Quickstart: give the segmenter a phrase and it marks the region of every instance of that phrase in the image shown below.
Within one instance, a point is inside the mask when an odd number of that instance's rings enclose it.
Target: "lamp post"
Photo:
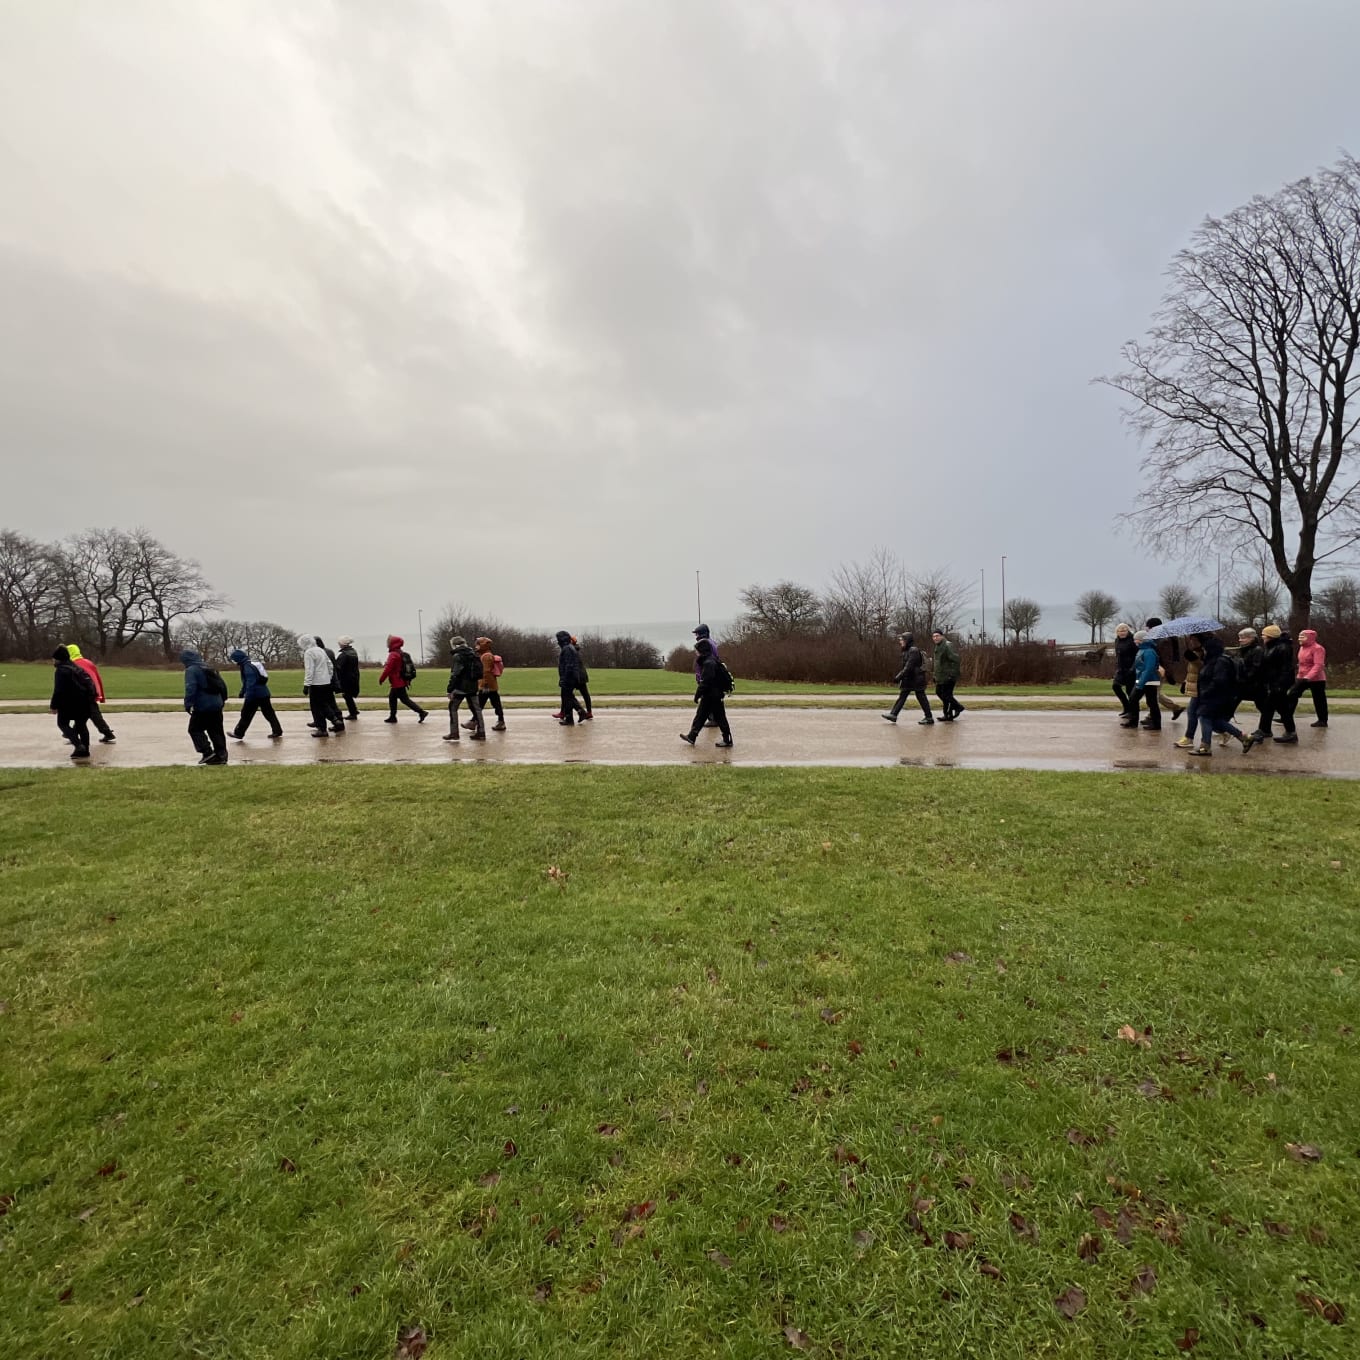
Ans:
[[[986,641],[986,613],[985,590],[985,569],[980,569],[981,583],[981,616],[982,622],[981,629],[982,633],[981,640],[984,644]]]
[[[696,623],[702,624],[701,588],[700,575],[700,570],[696,569],[695,573],[696,579],[696,608],[697,616]]]
[[[1005,618],[1006,608],[1005,569],[1007,559],[1006,555],[1002,555],[1001,560],[1001,622],[1002,646],[1006,646],[1006,622]]]
[[[418,609],[418,627],[420,647],[421,665],[425,665],[425,648],[423,634],[423,610]]]

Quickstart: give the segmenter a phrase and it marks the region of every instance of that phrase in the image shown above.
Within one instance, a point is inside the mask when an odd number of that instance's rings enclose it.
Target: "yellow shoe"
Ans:
[[[1175,742],[1174,747],[1182,749],[1190,749],[1194,744],[1190,738],[1183,737]]]

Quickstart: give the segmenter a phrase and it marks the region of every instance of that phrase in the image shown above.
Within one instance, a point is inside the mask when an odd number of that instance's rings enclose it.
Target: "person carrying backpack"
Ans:
[[[734,743],[725,710],[725,695],[731,692],[732,684],[730,673],[725,666],[714,654],[714,647],[709,639],[701,638],[696,641],[696,651],[699,661],[699,679],[696,696],[697,708],[689,731],[679,736],[692,747],[696,744],[698,735],[710,718],[716,723],[721,732],[722,740],[714,744],[720,748],[731,748]]]
[[[955,687],[961,674],[961,661],[958,653],[942,629],[936,628],[932,633],[934,648],[934,674],[936,695],[941,701],[943,710],[942,721],[952,722],[966,710],[958,703],[954,696]]]
[[[91,660],[83,657],[79,646],[68,643],[67,648],[70,659],[91,679],[94,690],[94,699],[90,706],[89,721],[100,733],[101,744],[112,744],[115,740],[115,735],[102,714],[99,705],[105,702],[105,695],[100,674],[97,665]]]
[[[241,679],[240,697],[243,701],[242,708],[230,735],[233,740],[242,741],[257,711],[261,713],[269,726],[271,738],[278,739],[284,735],[273,706],[267,670],[262,662],[251,659],[246,651],[238,647],[229,654],[229,659],[238,666]]]
[[[503,706],[499,692],[498,681],[504,667],[502,658],[494,654],[492,638],[478,637],[475,642],[482,669],[477,691],[476,702],[479,716],[489,701],[498,719],[490,730],[497,731],[506,731]],[[463,724],[464,730],[474,730],[475,719],[470,719]]]
[[[351,637],[341,636],[338,640],[341,648],[335,659],[335,683],[338,693],[345,699],[349,720],[358,720],[360,712],[355,701],[360,692],[361,684],[360,662]]]
[[[418,674],[413,660],[404,649],[404,639],[397,635],[391,635],[386,639],[389,650],[386,662],[379,678],[380,685],[385,683],[389,685],[389,717],[383,721],[396,724],[398,702],[418,713],[418,722],[423,723],[428,716],[428,712],[410,698],[407,690]]]
[[[228,763],[223,718],[227,687],[217,671],[205,665],[199,651],[186,647],[178,657],[185,670],[184,708],[190,715],[188,730],[191,741],[201,757],[200,765],[224,765]]]
[[[447,687],[450,729],[444,737],[446,741],[459,741],[458,710],[465,699],[474,726],[470,733],[470,740],[486,741],[485,729],[480,707],[476,700],[478,684],[483,672],[483,664],[476,652],[461,635],[455,635],[449,639],[451,662],[450,673]]]
[[[697,643],[698,639],[704,639],[709,641],[711,645],[711,654],[714,660],[721,660],[719,647],[713,642],[709,625],[701,623],[692,631]],[[696,649],[694,669],[696,688],[696,703],[697,701],[697,688],[701,682],[702,660]],[[710,719],[706,724],[707,727],[717,727],[717,722]]]
[[[58,728],[72,747],[69,754],[71,759],[88,759],[90,754],[89,723],[91,706],[95,699],[95,688],[89,676],[73,662],[67,647],[61,646],[53,651],[54,673],[53,691],[50,701],[50,711],[56,715]]]
[[[309,701],[312,720],[308,725],[314,738],[326,738],[329,732],[343,735],[345,728],[334,701],[333,680],[333,666],[323,647],[317,643],[313,635],[299,635],[298,642],[303,652],[304,674],[304,693]]]
[[[898,716],[908,699],[914,695],[924,715],[919,725],[934,725],[934,719],[925,688],[925,663],[922,651],[914,644],[914,636],[910,633],[899,635],[899,644],[902,654],[902,665],[899,671],[893,678],[899,685],[899,693],[891,711],[881,714],[883,718],[895,724]]]

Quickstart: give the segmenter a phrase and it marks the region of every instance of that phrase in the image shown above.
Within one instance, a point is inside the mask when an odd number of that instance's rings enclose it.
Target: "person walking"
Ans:
[[[490,730],[495,731],[506,731],[504,712],[498,686],[499,677],[503,670],[503,660],[493,652],[493,639],[484,636],[476,638],[476,648],[481,664],[481,676],[478,682],[476,701],[479,718],[488,702],[493,707],[497,720]],[[464,730],[474,730],[477,718],[471,718],[463,724]]]
[[[1131,727],[1137,725],[1137,714],[1140,702],[1147,697],[1147,718],[1142,721],[1141,727],[1147,730],[1161,731],[1161,713],[1158,701],[1158,692],[1162,679],[1156,643],[1146,637],[1146,630],[1140,630],[1133,635],[1138,648],[1135,663],[1135,687],[1131,700],[1131,721],[1124,724]]]
[[[1126,623],[1121,623],[1117,626],[1114,646],[1115,656],[1115,669],[1111,689],[1120,702],[1122,719],[1127,720],[1130,716],[1133,690],[1136,686],[1135,667],[1137,648],[1131,627]]]
[[[1245,755],[1259,741],[1255,734],[1245,735],[1231,720],[1239,699],[1239,679],[1237,666],[1227,654],[1221,641],[1214,635],[1196,635],[1197,649],[1201,654],[1192,719],[1199,721],[1200,743],[1189,751],[1194,756],[1208,758],[1213,756],[1211,736],[1215,733],[1238,739]]]
[[[699,662],[699,674],[696,712],[689,731],[680,733],[681,739],[693,747],[701,730],[711,718],[720,730],[722,739],[714,745],[725,750],[734,745],[725,709],[725,696],[730,690],[730,677],[725,667],[716,656],[714,646],[708,638],[701,638],[696,641],[696,651]]]
[[[581,664],[579,654],[570,634],[565,630],[559,630],[554,637],[559,647],[558,667],[561,705],[559,725],[568,726],[574,725],[574,715],[579,710],[584,718],[584,711],[576,701],[574,691],[581,686]]]
[[[1176,748],[1187,749],[1193,748],[1198,725],[1198,680],[1204,657],[1203,649],[1198,636],[1192,636],[1188,641],[1183,655],[1186,663],[1185,677],[1182,683],[1183,691],[1187,697],[1187,725],[1185,733],[1175,744]],[[1209,740],[1209,732],[1207,726],[1203,730],[1203,740]]]
[[[70,759],[88,759],[90,755],[89,721],[96,691],[89,675],[75,664],[66,646],[58,646],[52,654],[54,665],[53,688],[49,706],[50,711],[56,715],[59,731],[72,748],[69,753]]]
[[[1277,717],[1285,729],[1284,735],[1274,739],[1279,744],[1296,744],[1298,740],[1290,697],[1297,670],[1292,637],[1278,625],[1271,624],[1263,628],[1264,653],[1261,665],[1262,715],[1256,734],[1264,740],[1272,737],[1272,723]]]
[[[243,741],[256,713],[261,713],[269,726],[271,739],[282,739],[283,731],[272,704],[272,697],[268,682],[268,671],[263,663],[252,659],[244,649],[238,648],[229,653],[229,659],[237,665],[241,680],[239,696],[243,701],[241,710],[230,734],[232,740]]]
[[[1302,629],[1299,636],[1300,642],[1298,651],[1296,681],[1290,692],[1291,712],[1296,707],[1303,693],[1307,690],[1311,695],[1315,710],[1315,721],[1310,725],[1315,728],[1326,728],[1328,724],[1328,704],[1326,686],[1326,650],[1317,640],[1317,632],[1312,629]]]
[[[572,644],[577,650],[579,680],[575,688],[582,698],[576,705],[578,721],[593,721],[593,709],[589,686],[589,674],[584,659],[581,655],[579,640],[573,635],[571,639]]]
[[[935,690],[943,708],[942,721],[951,722],[967,710],[954,699],[954,690],[961,673],[961,661],[958,653],[943,631],[938,628],[932,631]]]
[[[698,687],[701,681],[702,659],[697,650],[697,640],[702,639],[710,641],[711,655],[715,661],[721,661],[720,650],[717,645],[712,639],[709,625],[700,623],[692,632],[696,640],[696,653],[694,669],[696,688],[696,704]],[[706,723],[706,727],[717,727],[717,722],[711,719]]]
[[[227,696],[227,686],[218,673],[205,665],[199,652],[190,647],[181,651],[179,660],[184,668],[184,707],[190,716],[187,730],[194,748],[200,755],[200,765],[224,765],[228,763],[224,725],[224,707]]]
[[[477,653],[461,635],[455,635],[449,639],[451,662],[450,673],[447,687],[449,719],[449,732],[442,738],[447,741],[459,741],[458,709],[466,700],[473,725],[470,740],[486,741],[486,735],[480,707],[476,700],[482,665]]]
[[[335,697],[340,691],[340,683],[336,669],[337,663],[336,653],[328,647],[320,636],[316,636],[314,640],[316,645],[323,650],[331,665],[332,671],[332,680],[329,689],[327,715],[333,730],[336,725],[343,727],[344,721]]]
[[[397,707],[400,702],[417,713],[420,724],[428,717],[428,712],[410,698],[408,691],[417,674],[413,660],[404,650],[404,639],[396,634],[387,637],[388,655],[378,683],[389,685],[389,717],[383,722],[395,724],[397,720]]]
[[[1257,708],[1259,716],[1264,714],[1265,697],[1263,683],[1264,647],[1255,629],[1250,626],[1239,630],[1236,663],[1238,687],[1238,704],[1248,700]],[[1257,730],[1261,729],[1258,716]]]
[[[113,744],[117,738],[102,714],[99,705],[106,701],[102,678],[98,668],[94,661],[84,658],[78,645],[68,643],[67,650],[70,658],[92,681],[94,697],[90,707],[89,721],[100,733],[101,744]]]
[[[1163,683],[1147,693],[1148,716],[1141,725],[1151,730],[1160,730],[1160,710],[1163,705],[1170,710],[1172,721],[1179,719],[1185,710],[1185,706],[1177,704],[1169,695],[1166,687],[1178,684],[1182,675],[1179,641],[1175,638],[1163,638],[1155,643],[1158,658],[1159,676]],[[1149,631],[1162,625],[1162,620],[1155,615],[1145,621],[1144,629]]]
[[[357,720],[361,714],[356,702],[361,686],[360,662],[351,637],[341,636],[338,640],[340,649],[334,660],[335,684],[339,694],[344,698],[349,720]]]
[[[921,651],[915,644],[912,633],[903,633],[898,639],[902,655],[902,667],[893,678],[899,686],[899,693],[892,710],[880,716],[895,724],[900,712],[910,697],[915,697],[924,715],[918,725],[934,725],[934,719],[925,688],[925,661]]]
[[[333,679],[334,675],[333,666],[324,648],[316,641],[314,636],[300,635],[298,641],[303,651],[304,671],[304,694],[308,697],[312,720],[308,725],[313,729],[311,735],[316,738],[326,738],[330,732],[343,735],[345,727],[334,701]]]

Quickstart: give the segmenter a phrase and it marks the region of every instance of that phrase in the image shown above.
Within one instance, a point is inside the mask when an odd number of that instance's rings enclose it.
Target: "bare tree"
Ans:
[[[53,551],[67,616],[80,631],[93,638],[101,655],[123,650],[150,627],[136,546],[130,535],[116,529],[90,529],[67,538]]]
[[[1170,287],[1146,339],[1124,346],[1125,371],[1104,380],[1133,400],[1125,418],[1150,446],[1142,464],[1147,484],[1131,517],[1150,546],[1203,553],[1214,543],[1246,534],[1264,545],[1291,601],[1291,621],[1296,629],[1308,621],[1315,569],[1360,542],[1356,422],[1348,407],[1360,378],[1360,162],[1347,155],[1334,167],[1249,203],[1220,219],[1207,219],[1172,263]]]
[[[1041,608],[1034,600],[1024,597],[1014,597],[1008,600],[1001,622],[1004,637],[1006,631],[1012,632],[1018,642],[1022,634],[1027,642],[1032,640],[1032,632],[1041,619]]]
[[[769,587],[756,584],[745,588],[738,594],[746,612],[742,621],[751,632],[780,637],[817,630],[822,626],[823,616],[821,601],[815,592],[808,588],[786,580]]]
[[[1237,586],[1228,598],[1229,606],[1237,621],[1244,621],[1258,628],[1276,617],[1280,604],[1282,591],[1278,583],[1274,581],[1247,580]]]
[[[1111,594],[1098,590],[1089,590],[1080,595],[1076,602],[1075,620],[1091,628],[1091,645],[1096,644],[1098,632],[1100,641],[1104,642],[1104,629],[1115,619],[1119,612],[1118,602]]]
[[[890,550],[880,547],[873,550],[865,561],[843,564],[834,571],[824,600],[826,621],[834,630],[851,632],[862,642],[888,636],[901,601],[906,593],[906,578],[902,565]]]
[[[50,549],[46,545],[9,530],[0,532],[0,655],[37,659],[54,646],[63,622],[62,598]]]
[[[947,569],[935,569],[909,576],[906,582],[906,592],[902,604],[902,622],[904,629],[925,635],[937,629],[946,632],[955,630],[964,604],[971,598],[972,586],[953,577]]]
[[[1315,609],[1328,626],[1343,626],[1360,624],[1360,580],[1352,576],[1336,578],[1318,591],[1314,598]]]
[[[173,632],[181,620],[214,612],[227,604],[226,599],[213,593],[197,562],[174,553],[145,530],[139,528],[126,537],[132,547],[143,598],[142,607],[148,626],[159,632],[163,651],[168,658],[173,654]]]
[[[1191,587],[1182,582],[1173,582],[1163,587],[1158,596],[1158,606],[1164,619],[1169,619],[1187,616],[1194,608],[1198,597]]]

